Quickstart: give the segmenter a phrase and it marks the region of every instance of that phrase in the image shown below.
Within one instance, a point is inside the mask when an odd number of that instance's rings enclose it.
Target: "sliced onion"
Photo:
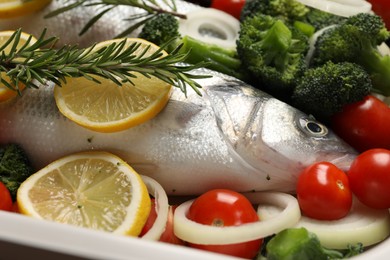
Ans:
[[[389,236],[390,232],[390,215],[388,210],[375,210],[367,207],[356,201],[350,213],[345,217],[339,220],[333,221],[323,221],[311,219],[303,216],[296,226],[299,227],[304,227],[317,235],[322,245],[327,248],[336,249],[345,249],[351,244],[361,243],[365,246],[369,246],[380,242]]]
[[[308,6],[327,12],[337,15],[347,17],[361,13],[366,13],[371,11],[371,4],[364,0],[296,0],[299,2]]]
[[[186,216],[191,205],[194,200],[187,201],[179,206],[176,210],[174,216],[174,231],[176,236],[185,241],[197,244],[214,244],[221,245],[226,244],[239,243],[259,239],[276,233],[284,229],[294,226],[299,220],[301,215],[297,200],[292,195],[276,192],[256,192],[243,194],[254,204],[267,205],[272,205],[281,208],[280,212],[272,218],[264,219],[260,217],[261,221],[253,223],[249,223],[238,226],[219,227],[200,224],[190,220]]]
[[[236,41],[238,37],[238,33],[240,28],[240,22],[232,16],[222,11],[211,8],[201,8],[203,9],[196,10],[186,14],[187,19],[180,19],[179,24],[179,31],[182,36],[187,35],[204,42],[218,45],[227,48],[236,48]]]
[[[382,43],[382,44],[378,46],[378,50],[381,54],[383,56],[390,55],[390,50],[389,46],[385,43]]]
[[[155,205],[156,209],[157,217],[153,225],[141,238],[149,240],[155,240],[155,241],[159,240],[162,234],[165,230],[168,219],[169,208],[169,204],[167,194],[163,188],[158,182],[151,178],[147,176],[141,175],[142,178],[148,190],[150,195],[152,195],[155,199]]]

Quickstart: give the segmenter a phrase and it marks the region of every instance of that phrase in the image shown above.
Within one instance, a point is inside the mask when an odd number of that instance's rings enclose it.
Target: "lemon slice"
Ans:
[[[128,128],[142,123],[154,117],[164,108],[168,101],[171,93],[172,86],[156,77],[148,78],[140,74],[136,74],[136,78],[132,79],[134,85],[130,83],[124,83],[121,87],[107,79],[94,76],[102,83],[99,84],[81,77],[79,78],[69,78],[66,83],[62,87],[56,86],[54,94],[57,105],[61,113],[71,120],[82,126],[95,131],[104,132],[114,132],[124,130]],[[134,43],[140,43],[140,47],[136,50],[140,53],[144,51],[147,46],[151,46],[145,56],[155,52],[159,47],[147,41],[136,38],[129,38],[126,42],[127,46]],[[104,47],[114,42],[123,41],[123,39],[117,39],[103,42],[97,45],[96,50]]]
[[[49,4],[52,0],[0,0],[0,17],[1,19],[27,15],[38,11],[42,9]]]
[[[0,102],[7,100],[16,96],[18,91],[12,90],[4,85],[5,84],[0,83]],[[22,47],[28,40],[30,36],[31,37],[30,41],[30,45],[37,41],[36,38],[33,37],[29,34],[21,32],[20,38],[19,42],[17,46],[18,48]],[[13,34],[16,31],[1,31],[0,34],[0,46],[1,46],[6,43]],[[11,43],[3,50],[5,54],[8,54],[13,44]],[[2,78],[8,82],[9,82],[9,77],[5,75],[7,74],[3,72],[1,74],[1,78]],[[16,89],[23,90],[25,86],[21,82],[20,84],[19,82],[18,87],[13,87]],[[2,0],[0,0],[0,5],[1,7]],[[1,18],[1,13],[0,16]]]
[[[147,188],[140,175],[135,172],[131,167],[118,157],[110,153],[94,151],[74,154],[67,156],[55,161],[31,176],[21,184],[17,194],[17,203],[21,213],[36,218],[88,228],[126,235],[138,236],[147,220],[151,207],[151,203]]]

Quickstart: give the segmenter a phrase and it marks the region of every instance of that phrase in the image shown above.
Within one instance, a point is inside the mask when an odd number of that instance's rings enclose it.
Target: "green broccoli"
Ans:
[[[328,249],[322,246],[317,236],[313,233],[304,228],[290,228],[282,231],[275,235],[266,245],[266,258],[269,260],[288,260],[293,259],[306,260],[317,259],[315,260],[325,259],[323,260],[332,259],[342,259],[362,253],[363,249],[362,243],[352,246],[345,250],[334,250]]]
[[[295,0],[250,0],[246,1],[242,9],[240,17],[240,21],[244,21],[248,17],[252,17],[258,13],[271,16],[276,17],[283,20],[284,22],[292,24],[292,22],[298,20],[302,20],[309,11],[309,8],[303,4]]]
[[[339,62],[353,62],[361,65],[371,76],[373,83],[373,90],[387,96],[390,95],[390,56],[382,56],[376,47],[389,37],[390,33],[386,29],[383,20],[375,14],[363,13],[347,18],[343,23],[329,29],[319,36],[315,44],[315,48],[310,62],[311,66],[318,66],[324,64],[328,61]]]
[[[289,98],[296,84],[296,79],[299,78],[306,69],[305,57],[308,47],[308,40],[306,36],[295,28],[288,27],[282,20],[266,15],[258,14],[244,20],[241,24],[239,38],[237,41],[237,53],[243,64],[249,71],[254,79],[268,92],[278,98],[285,100]]]
[[[177,19],[173,15],[165,13],[161,13],[156,15],[151,18],[145,23],[143,28],[139,34],[139,37],[154,43],[159,46],[170,41],[172,39],[180,36],[179,29],[179,25]]]
[[[327,62],[326,64],[315,68],[308,69],[298,81],[297,85],[293,92],[292,98],[292,102],[296,107],[309,114],[311,114],[325,122],[335,113],[340,111],[346,104],[356,102],[363,99],[363,97],[370,93],[372,87],[372,83],[369,74],[359,65],[347,62],[337,63]]]
[[[178,20],[172,15],[168,13],[163,13],[152,18],[152,19],[145,23],[139,35],[139,37],[154,43],[160,46],[167,44],[166,49],[169,52],[175,51],[177,47],[180,47],[179,52],[187,55],[184,61],[188,63],[195,64],[201,62],[205,62],[205,67],[246,81],[248,78],[246,71],[243,70],[241,62],[237,55],[237,51],[234,49],[225,48],[214,44],[207,43],[185,35],[184,36],[180,35],[178,28],[179,28]]]
[[[33,169],[27,156],[24,151],[19,145],[15,144],[8,144],[0,148],[0,181],[4,183],[10,191],[12,197],[15,201],[16,197],[17,190],[22,182],[33,173]]]
[[[308,12],[302,20],[311,25],[315,28],[316,31],[329,26],[331,25],[343,23],[342,22],[347,18],[330,13],[314,8],[309,8],[310,11]]]

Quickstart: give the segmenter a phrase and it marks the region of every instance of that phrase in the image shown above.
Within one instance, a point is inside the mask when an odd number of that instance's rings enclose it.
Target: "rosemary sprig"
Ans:
[[[50,18],[60,14],[74,9],[80,7],[86,7],[97,6],[99,11],[96,15],[91,18],[83,28],[80,33],[80,35],[84,34],[89,29],[103,16],[111,10],[120,6],[124,6],[138,8],[144,11],[143,13],[135,14],[131,17],[123,18],[129,20],[139,20],[131,25],[127,29],[115,37],[117,38],[124,37],[130,34],[139,27],[146,23],[149,20],[157,14],[162,13],[169,13],[175,16],[185,19],[186,15],[178,13],[176,5],[175,0],[162,0],[162,4],[163,2],[167,8],[166,9],[162,8],[160,4],[155,0],[67,0],[68,4],[58,9],[51,12],[44,17],[46,18]]]
[[[189,85],[196,93],[200,94],[199,88],[202,88],[194,79],[204,78],[208,75],[195,75],[190,73],[191,70],[206,66],[202,63],[194,65],[178,65],[185,59],[187,54],[179,53],[179,47],[169,54],[164,56],[163,50],[166,46],[162,46],[149,56],[145,54],[150,46],[139,54],[140,43],[132,43],[127,48],[125,39],[97,50],[95,45],[85,48],[79,48],[75,46],[65,46],[59,49],[53,47],[58,38],[54,37],[45,38],[46,28],[34,44],[30,37],[24,45],[17,49],[22,32],[21,28],[13,33],[9,40],[0,47],[0,82],[12,89],[20,93],[19,81],[29,87],[38,88],[39,83],[43,84],[47,81],[51,81],[60,86],[66,82],[67,77],[84,77],[95,82],[101,83],[95,76],[99,76],[110,80],[121,86],[125,82],[132,83],[132,79],[137,77],[136,72],[149,78],[153,76],[181,89],[183,93],[187,94],[186,86]],[[3,75],[9,76],[8,82]],[[5,51],[6,47],[10,50]]]

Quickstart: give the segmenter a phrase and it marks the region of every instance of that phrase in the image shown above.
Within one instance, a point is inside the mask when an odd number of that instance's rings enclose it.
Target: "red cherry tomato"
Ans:
[[[335,133],[360,152],[374,148],[381,148],[390,149],[390,108],[384,103],[376,97],[369,95],[361,101],[345,106],[343,110],[332,118],[332,128]]]
[[[12,211],[13,203],[12,198],[10,192],[4,183],[0,182],[0,210],[11,211]]]
[[[11,211],[15,213],[20,213],[19,207],[17,203],[18,202],[14,202],[12,206]]]
[[[368,1],[372,4],[372,8],[374,12],[382,17],[388,29],[390,29],[390,1],[388,0],[370,0]]]
[[[174,210],[175,210],[177,206],[176,205],[174,206],[170,206],[169,210],[168,221],[167,221],[165,230],[161,236],[159,240],[159,241],[174,244],[180,245],[184,245],[184,242],[175,235],[173,229],[173,218]],[[148,217],[147,221],[144,226],[139,236],[141,237],[147,233],[152,227],[157,217],[157,214],[155,206],[155,199],[151,199],[151,210]]]
[[[246,197],[239,193],[233,191],[222,189],[216,189],[207,192],[198,197],[192,204],[187,215],[189,219],[198,223],[215,226],[237,226],[246,223],[259,221],[259,218],[255,210]],[[261,239],[241,243],[224,245],[209,245],[189,244],[191,247],[218,253],[230,255],[243,258],[252,259],[256,256],[260,249],[263,240]]]
[[[179,239],[174,233],[173,224],[173,220],[174,212],[177,207],[177,205],[171,205],[169,209],[168,221],[164,232],[161,236],[159,241],[168,243],[173,244],[179,245],[183,245],[185,244],[183,240]]]
[[[155,200],[153,197],[151,200],[151,208],[147,221],[144,226],[139,235],[141,237],[147,233],[152,227],[157,217],[157,213],[155,207]]]
[[[240,17],[241,11],[245,3],[245,0],[212,0],[211,5],[211,7],[225,12],[233,16],[237,19],[241,18]]]
[[[297,194],[298,202],[303,213],[305,215],[311,218],[322,220],[334,220],[339,219],[347,215],[351,208],[352,204],[352,193],[350,189],[347,175],[341,170],[334,165],[328,162],[318,162],[308,167],[299,175],[297,183]]]
[[[372,149],[362,153],[356,157],[347,174],[350,182],[350,186],[352,191],[361,202],[366,205],[373,208],[382,209],[390,208],[390,151],[386,149]]]

